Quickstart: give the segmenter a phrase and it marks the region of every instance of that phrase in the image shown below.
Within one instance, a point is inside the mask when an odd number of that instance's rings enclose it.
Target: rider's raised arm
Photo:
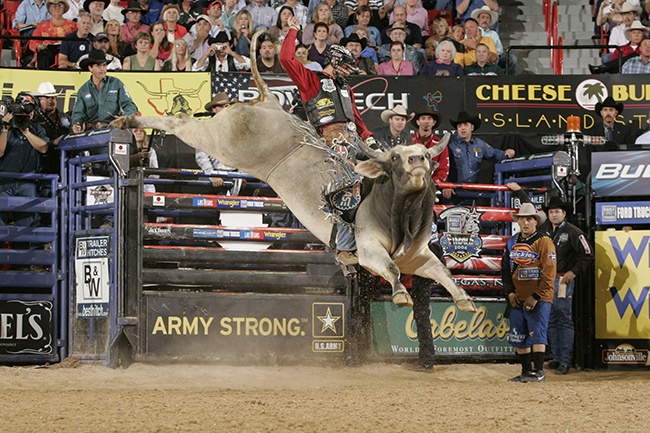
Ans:
[[[287,33],[280,52],[280,61],[285,70],[290,77],[299,89],[303,100],[307,101],[311,99],[317,94],[320,87],[318,76],[312,71],[308,69],[294,57],[295,51],[295,44],[297,31],[293,28]]]

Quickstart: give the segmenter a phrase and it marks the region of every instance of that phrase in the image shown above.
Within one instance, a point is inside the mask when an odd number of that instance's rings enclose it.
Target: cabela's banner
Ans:
[[[170,115],[181,112],[191,115],[196,112],[204,112],[204,105],[211,100],[211,91],[210,74],[201,72],[173,72],[169,73],[159,72],[154,73],[134,72],[110,72],[109,75],[116,76],[123,82],[142,116]],[[57,107],[64,112],[72,110],[76,97],[77,91],[90,77],[90,72],[56,70],[44,71],[17,69],[0,69],[0,80],[3,84],[2,96],[10,95],[15,98],[20,91],[34,92],[40,82],[49,81],[53,83],[57,91],[63,94],[58,97]]]
[[[505,302],[476,302],[478,312],[474,313],[461,312],[452,302],[433,302],[431,306],[431,319],[436,355],[493,358],[511,357],[515,354],[513,346],[508,343],[509,324],[503,313],[506,307]],[[372,351],[377,355],[417,356],[418,350],[417,331],[412,308],[400,308],[389,302],[374,302],[371,306]]]
[[[595,235],[596,247],[596,299],[596,339],[650,339],[650,231],[597,231]]]

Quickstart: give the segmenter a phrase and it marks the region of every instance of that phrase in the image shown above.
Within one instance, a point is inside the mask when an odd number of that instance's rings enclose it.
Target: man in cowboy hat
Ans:
[[[243,56],[232,50],[228,37],[227,32],[219,32],[216,37],[209,38],[207,42],[209,47],[203,54],[192,66],[192,71],[203,71],[207,70],[219,72],[236,72],[242,70],[250,70],[250,58]],[[202,27],[205,25],[205,21],[200,18],[195,26]]]
[[[546,218],[542,211],[537,211],[532,203],[524,203],[517,213],[511,213],[512,219],[519,225],[520,233],[514,235],[508,240],[502,259],[502,278],[504,289],[510,308],[510,328],[509,343],[514,346],[522,367],[521,374],[509,380],[516,382],[542,382],[546,380],[543,370],[547,339],[548,323],[554,295],[554,283],[556,276],[556,249],[551,239],[536,229]]]
[[[60,152],[57,146],[62,137],[66,135],[70,132],[70,117],[66,114],[57,109],[57,98],[62,94],[57,92],[54,86],[51,82],[42,82],[38,86],[36,91],[30,94],[36,99],[37,104],[32,122],[41,126],[50,140],[50,144],[46,153],[42,155],[42,173],[60,174]]]
[[[382,41],[384,44],[392,42],[393,40],[390,34],[395,27],[396,23],[400,27],[407,29],[407,34],[406,38],[403,42],[416,48],[421,49],[423,45],[423,41],[421,29],[418,25],[411,23],[407,21],[407,14],[405,6],[396,6],[393,10],[392,16],[394,20],[393,25],[384,30],[382,37]]]
[[[430,148],[436,145],[440,140],[437,136],[433,134],[433,128],[439,123],[440,115],[433,111],[431,107],[427,106],[417,111],[411,121],[412,125],[416,127],[416,131],[412,135],[412,142],[422,144],[426,147]],[[446,148],[437,156],[432,160],[438,163],[438,166],[433,173],[432,177],[434,182],[441,182],[446,180],[449,174],[449,157],[448,148]]]
[[[504,49],[498,33],[490,27],[494,26],[498,21],[499,15],[497,11],[493,10],[485,4],[484,6],[471,12],[471,18],[477,21],[481,33],[483,37],[489,37],[494,41],[498,58],[496,64],[505,70],[506,57],[504,54]],[[516,74],[516,58],[511,52],[508,58],[509,59],[508,70],[509,74]]]
[[[642,40],[650,38],[650,30],[639,21],[635,20],[632,25],[625,29],[624,33],[629,42],[621,46],[620,55],[618,50],[611,55],[612,60],[599,66],[588,65],[591,74],[614,73],[620,73],[619,63],[625,65],[627,61],[640,55],[641,53],[640,48]]]
[[[423,50],[419,50],[412,45],[406,44],[406,39],[410,32],[408,28],[402,24],[398,23],[395,23],[386,30],[387,34],[391,41],[382,45],[379,49],[377,53],[380,62],[384,62],[390,60],[390,50],[391,42],[399,41],[406,45],[404,53],[405,59],[413,64],[416,75],[418,74],[424,64],[425,54]]]
[[[409,114],[404,106],[400,105],[396,105],[393,109],[384,110],[381,114],[381,120],[389,125],[373,131],[376,141],[380,144],[380,148],[384,151],[387,151],[398,145],[408,145],[412,144],[412,137],[406,129],[407,123],[413,119],[414,113]]]
[[[87,58],[81,61],[80,68],[91,72],[91,78],[79,88],[72,115],[72,129],[74,133],[107,125],[118,116],[135,114],[138,110],[124,85],[118,78],[106,75],[108,60],[105,52],[99,49],[93,49]]]
[[[358,74],[365,75],[376,75],[376,68],[375,64],[371,59],[361,56],[362,51],[367,47],[367,38],[361,38],[354,32],[348,37],[341,38],[340,44],[351,52],[355,60],[355,64],[359,71]]]
[[[462,111],[456,120],[450,118],[450,123],[457,130],[450,139],[448,147],[450,155],[450,181],[462,183],[478,183],[482,159],[497,164],[505,159],[514,157],[515,153],[514,149],[501,150],[493,148],[483,140],[473,136],[473,132],[479,129],[481,122],[479,118]],[[481,194],[461,191],[457,192],[451,189],[443,189],[443,197],[450,200],[454,193],[461,197],[473,198],[481,197]]]
[[[489,7],[489,9],[493,11],[497,11],[499,7],[498,0],[456,0],[456,7],[457,17],[461,22],[462,25],[468,19],[472,17],[472,13],[477,9],[479,9],[485,6]]]
[[[619,12],[623,21],[618,25],[612,29],[611,29],[608,41],[608,45],[623,46],[629,42],[625,34],[625,30],[631,26],[635,20],[638,20],[642,10],[639,5],[633,6],[629,1],[625,1],[621,7]],[[603,62],[606,62],[610,60],[609,56],[607,57],[603,56]],[[609,50],[612,55],[617,50],[614,48],[610,48]]]
[[[631,144],[635,141],[630,127],[623,122],[617,122],[617,117],[622,114],[624,108],[624,104],[620,102],[616,102],[610,95],[602,102],[596,103],[594,112],[602,118],[602,122],[597,122],[590,130],[593,135],[600,135],[604,136],[607,142],[605,147],[601,146],[593,150],[619,150],[617,145],[626,144]]]
[[[148,32],[149,26],[141,22],[142,16],[146,12],[142,7],[138,1],[130,1],[126,9],[125,7],[121,12],[125,18],[125,22],[121,27],[122,40],[133,45],[134,36],[141,32]]]
[[[488,61],[492,63],[496,63],[498,57],[495,45],[493,39],[487,36],[483,36],[479,30],[478,22],[472,18],[470,18],[465,21],[464,27],[465,31],[465,39],[462,40],[465,50],[457,52],[454,61],[463,67],[468,66],[476,62],[476,54],[475,49],[479,43],[485,44],[489,49]]]
[[[650,39],[646,38],[640,42],[638,47],[639,55],[628,60],[623,64],[622,70],[622,74],[646,74],[650,73]]]
[[[102,15],[106,7],[109,3],[109,0],[85,0],[83,7],[84,10],[90,13],[91,17],[91,32],[94,36],[98,33],[103,32],[107,21],[103,19]]]

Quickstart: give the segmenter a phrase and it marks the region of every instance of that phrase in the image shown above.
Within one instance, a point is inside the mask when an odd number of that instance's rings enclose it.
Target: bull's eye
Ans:
[[[396,160],[400,159],[400,155],[398,154],[393,154],[392,157],[392,161],[396,161]]]

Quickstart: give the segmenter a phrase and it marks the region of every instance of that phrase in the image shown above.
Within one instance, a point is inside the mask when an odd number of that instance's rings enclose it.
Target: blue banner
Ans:
[[[626,202],[612,202],[596,203],[596,224],[601,225],[616,225],[647,224],[650,220],[650,201],[628,201]]]
[[[592,154],[591,174],[592,188],[595,195],[601,197],[628,196],[642,196],[647,195],[650,188],[650,151],[637,151],[635,152],[596,152]]]

